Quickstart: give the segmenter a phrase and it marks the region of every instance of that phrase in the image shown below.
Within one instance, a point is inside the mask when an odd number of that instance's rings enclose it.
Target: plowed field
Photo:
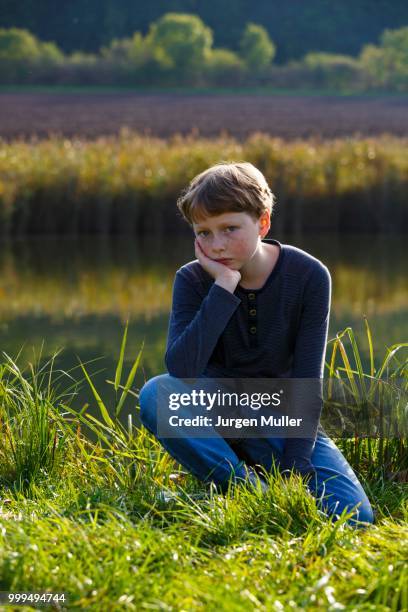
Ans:
[[[343,97],[331,96],[269,95],[149,94],[119,93],[91,93],[0,93],[0,136],[7,139],[37,135],[42,138],[52,133],[58,133],[70,137],[76,135],[89,138],[116,133],[125,125],[132,130],[164,137],[177,133],[187,134],[193,130],[204,136],[216,136],[223,131],[239,139],[243,139],[251,133],[260,131],[287,139],[317,136],[324,138],[342,137],[350,135],[373,136],[385,133],[403,136],[408,134],[408,96]]]

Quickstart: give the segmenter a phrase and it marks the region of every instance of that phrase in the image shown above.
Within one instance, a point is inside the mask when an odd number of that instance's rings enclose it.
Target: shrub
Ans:
[[[249,69],[260,72],[270,65],[276,53],[276,47],[269,37],[267,30],[261,26],[253,23],[248,23],[243,33],[240,43],[241,55]]]
[[[64,58],[63,54],[53,42],[42,42],[29,32],[23,29],[13,28],[8,29],[0,28],[0,82],[4,84],[25,82],[35,80],[37,74],[43,74],[61,63]]]
[[[206,60],[205,73],[210,83],[214,85],[235,85],[239,84],[243,81],[245,73],[245,64],[239,57],[237,54],[227,49],[213,49]]]
[[[198,16],[178,13],[167,13],[151,25],[146,40],[159,64],[174,71],[182,77],[193,77],[205,61],[211,49],[213,38],[211,29],[206,26]]]
[[[367,75],[367,85],[373,87],[380,87],[403,92],[408,90],[408,27],[404,27],[396,30],[385,30],[381,36],[380,40],[381,44],[379,47],[372,45],[365,45],[360,55],[360,61]]]
[[[317,87],[342,90],[352,88],[358,86],[362,81],[362,72],[361,67],[358,61],[350,56],[318,52],[313,52],[307,54],[303,59],[302,64],[310,73],[313,83]]]

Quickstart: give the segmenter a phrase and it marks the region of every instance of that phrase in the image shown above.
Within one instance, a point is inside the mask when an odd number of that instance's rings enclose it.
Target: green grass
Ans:
[[[131,415],[124,426],[118,419],[127,396],[137,402],[138,392],[132,385],[140,360],[140,351],[127,377],[123,371],[127,334],[126,326],[116,369],[108,383],[117,391],[115,406],[107,406],[100,391],[95,389],[86,364],[79,365],[100,418],[91,415],[86,405],[81,412],[70,408],[70,400],[77,387],[73,372],[55,372],[53,361],[21,370],[16,362],[6,357],[0,369],[0,498],[0,590],[64,592],[69,600],[63,609],[106,610],[320,610],[404,610],[408,608],[408,497],[407,484],[388,477],[379,453],[372,458],[374,470],[367,470],[365,460],[355,464],[345,445],[345,453],[361,479],[376,512],[376,524],[357,531],[348,525],[346,513],[337,521],[328,520],[296,474],[284,481],[277,469],[265,475],[269,485],[268,492],[244,486],[231,487],[221,496],[213,486],[202,484],[180,467],[147,430],[135,428]],[[388,366],[387,377],[406,375],[405,345],[393,347],[379,364],[374,355],[369,373],[353,367],[352,358],[358,359],[358,348],[347,329],[332,340],[336,352],[328,364],[333,376],[346,368],[346,378],[373,378]],[[394,467],[402,467],[407,447],[395,459]],[[369,447],[359,442],[360,458]],[[85,435],[87,428],[93,428],[94,440]],[[163,492],[174,493],[169,502],[163,498]]]
[[[243,489],[228,497],[214,495],[198,501],[192,497],[193,483],[184,484],[179,499],[165,506],[156,501],[147,481],[138,483],[138,489],[125,493],[115,487],[105,473],[87,472],[31,488],[30,497],[10,496],[0,519],[0,561],[2,590],[65,592],[70,601],[66,609],[119,610],[155,609],[159,610],[240,609],[329,609],[336,602],[350,609],[369,610],[405,610],[407,605],[407,578],[406,549],[408,544],[407,507],[406,493],[400,519],[380,519],[379,523],[360,533],[348,528],[340,520],[335,526],[317,516],[311,499],[307,498],[301,507],[294,504],[305,495],[297,481],[282,485],[275,481],[267,496]],[[292,523],[284,520],[291,511]]]

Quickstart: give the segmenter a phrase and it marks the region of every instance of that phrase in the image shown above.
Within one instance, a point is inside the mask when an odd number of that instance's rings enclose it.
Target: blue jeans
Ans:
[[[159,438],[157,434],[157,394],[159,384],[174,384],[174,389],[181,390],[184,383],[181,379],[174,378],[167,374],[162,374],[151,379],[141,388],[139,400],[141,422],[160,442],[173,458],[201,481],[206,482],[212,481],[225,491],[229,481],[246,479],[246,465],[260,465],[270,472],[274,462],[278,465],[283,452],[285,442],[285,438],[245,438],[235,441],[225,439],[215,431],[212,438],[197,438],[182,434],[174,438]],[[353,517],[348,520],[349,524],[355,527],[365,527],[361,522],[374,523],[374,517],[370,503],[357,477],[341,452],[331,439],[319,432],[316,441],[311,460],[316,472],[316,479],[309,481],[308,488],[316,498],[321,509],[329,516],[340,515],[345,508],[347,513],[354,510]]]

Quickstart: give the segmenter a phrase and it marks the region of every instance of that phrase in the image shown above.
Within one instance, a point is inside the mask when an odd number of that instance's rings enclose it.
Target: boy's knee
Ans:
[[[140,391],[139,395],[140,417],[142,424],[148,429],[153,432],[156,431],[157,415],[157,387],[160,380],[166,374],[155,377],[147,381]]]
[[[366,499],[361,500],[358,504],[355,500],[354,503],[337,500],[336,502],[328,503],[326,497],[321,509],[323,509],[329,517],[336,520],[345,512],[351,515],[347,519],[347,524],[355,528],[363,528],[375,522],[374,514],[370,502]]]
[[[143,425],[157,436],[157,422],[159,406],[160,402],[168,401],[168,394],[175,392],[179,393],[184,391],[189,392],[189,387],[181,380],[166,373],[154,377],[147,381],[141,389],[139,393],[140,419]],[[191,410],[191,406],[186,406],[182,409],[187,413]],[[161,406],[164,410],[164,405]]]
[[[155,384],[155,378],[151,378],[153,379],[148,380],[140,390],[139,395],[139,404],[142,411],[147,404],[149,404],[154,394]]]

